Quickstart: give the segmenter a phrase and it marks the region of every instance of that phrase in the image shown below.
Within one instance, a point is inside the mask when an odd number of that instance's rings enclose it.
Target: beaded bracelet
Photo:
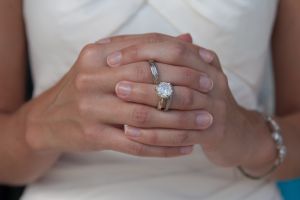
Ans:
[[[256,180],[261,179],[269,175],[276,170],[279,166],[284,160],[286,156],[287,152],[287,149],[283,142],[283,138],[281,132],[281,130],[278,124],[271,116],[267,116],[266,119],[266,121],[270,129],[272,137],[276,145],[277,155],[277,157],[273,165],[268,171],[263,174],[259,176],[255,176],[248,173],[240,166],[238,166],[239,171],[245,176],[248,178]]]

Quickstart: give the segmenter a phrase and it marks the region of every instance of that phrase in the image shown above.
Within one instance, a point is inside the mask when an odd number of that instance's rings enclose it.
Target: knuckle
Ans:
[[[212,60],[214,60],[218,59],[218,56],[215,51],[211,50],[208,50],[208,51],[212,57]]]
[[[132,120],[135,125],[142,125],[146,123],[149,119],[149,115],[150,111],[147,107],[143,106],[138,106],[134,108],[132,114]]]
[[[185,144],[189,143],[189,137],[190,139],[188,131],[183,131],[179,133],[178,134],[176,137],[173,138],[176,138],[175,144]]]
[[[138,53],[140,48],[141,50],[142,46],[141,44],[138,45],[134,45],[127,48],[123,50],[121,51],[123,51],[122,54],[126,56],[129,60],[133,60],[138,59],[139,55]]]
[[[149,34],[147,41],[150,43],[159,43],[163,41],[163,35],[159,33],[153,33]]]
[[[226,75],[222,72],[218,73],[218,78],[219,84],[221,89],[223,90],[228,88],[228,79]]]
[[[74,83],[76,90],[80,92],[85,90],[87,85],[88,79],[89,81],[89,76],[87,74],[79,72],[80,73],[76,74],[76,76],[74,80],[75,83]]]
[[[175,121],[176,127],[179,128],[187,129],[188,128],[191,126],[191,122],[194,120],[191,120],[186,112],[180,112],[179,114],[178,112],[177,119]]]
[[[81,51],[79,55],[78,59],[76,62],[76,67],[85,69],[84,68],[96,66],[99,64],[99,55],[103,55],[104,53],[104,47],[99,48],[99,45],[95,44],[87,44]]]
[[[195,72],[193,70],[186,68],[187,69],[183,69],[182,74],[182,81],[184,84],[185,82],[187,86],[189,86],[194,85],[192,84],[196,81],[195,78],[196,80]]]
[[[149,143],[152,144],[158,144],[159,142],[158,133],[156,131],[152,131],[151,136],[149,138]]]
[[[96,53],[97,53],[98,49],[98,46],[95,44],[91,44],[93,43],[89,44],[88,44],[83,47],[80,53],[80,56],[82,59],[89,58]]]
[[[146,154],[145,151],[146,153],[145,146],[142,144],[136,143],[132,145],[131,146],[131,151],[133,155],[142,156]]]
[[[102,147],[101,142],[102,141],[97,139],[99,138],[97,138],[101,133],[105,131],[105,127],[100,125],[87,125],[89,126],[84,126],[82,129],[82,137],[83,148],[86,150],[90,150],[95,151],[93,150],[98,150]]]
[[[77,98],[77,110],[80,116],[85,116],[89,113],[90,103],[87,98],[82,97],[82,95],[79,95]]]
[[[151,73],[149,71],[149,66],[146,66],[149,64],[145,62],[146,63],[140,64],[142,65],[137,66],[136,71],[136,75],[137,81],[142,81],[149,80],[151,78],[150,75]]]
[[[83,128],[82,126],[81,137],[81,149],[84,150],[95,150],[95,143],[93,139],[92,138],[93,133],[90,127],[86,126],[84,126]]]
[[[187,49],[186,48],[184,44],[180,43],[177,43],[172,46],[172,50],[173,60],[176,61],[181,57],[185,55]]]
[[[179,104],[180,108],[184,109],[188,109],[192,107],[191,106],[194,104],[194,94],[192,90],[188,89],[183,89],[181,92],[180,98],[178,94],[179,100]]]

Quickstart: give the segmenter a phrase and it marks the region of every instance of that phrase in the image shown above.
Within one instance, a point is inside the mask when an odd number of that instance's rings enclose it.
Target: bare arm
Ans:
[[[277,176],[279,178],[290,178],[300,176],[300,159],[299,155],[300,151],[300,91],[299,87],[300,79],[300,14],[300,2],[296,0],[281,0],[279,6],[279,10],[273,36],[273,51],[276,93],[276,112],[279,121],[282,127],[285,141],[288,148],[288,152],[287,159],[278,171]]]
[[[25,128],[25,115],[28,105],[24,105],[25,101],[26,85],[26,46],[24,26],[23,21],[21,0],[4,0],[0,2],[0,25],[1,29],[0,34],[0,116],[0,156],[1,160],[0,171],[0,182],[11,184],[22,184],[32,180],[53,162],[53,158],[47,156],[35,155],[25,142],[24,136]]]

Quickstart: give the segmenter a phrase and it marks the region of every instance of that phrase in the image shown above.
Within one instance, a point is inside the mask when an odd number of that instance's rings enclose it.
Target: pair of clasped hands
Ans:
[[[43,104],[29,111],[26,138],[30,146],[37,151],[69,152],[111,150],[146,157],[171,157],[187,155],[193,151],[193,147],[200,144],[208,158],[214,163],[224,166],[234,166],[242,164],[252,152],[252,140],[243,131],[250,129],[246,122],[246,111],[236,103],[229,88],[227,79],[221,68],[217,55],[211,51],[193,44],[190,34],[184,34],[176,37],[155,33],[117,36],[100,40],[83,48],[77,60],[69,72],[54,86],[42,95],[45,100]],[[165,112],[156,109],[159,98],[156,93],[148,60],[156,60],[160,81],[172,83],[174,91],[173,98],[169,110]]]

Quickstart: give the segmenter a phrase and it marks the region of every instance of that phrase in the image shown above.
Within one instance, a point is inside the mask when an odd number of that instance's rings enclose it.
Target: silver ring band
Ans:
[[[148,63],[149,63],[152,76],[152,77],[154,84],[158,84],[159,83],[159,79],[158,68],[156,62],[153,60],[149,60]]]

